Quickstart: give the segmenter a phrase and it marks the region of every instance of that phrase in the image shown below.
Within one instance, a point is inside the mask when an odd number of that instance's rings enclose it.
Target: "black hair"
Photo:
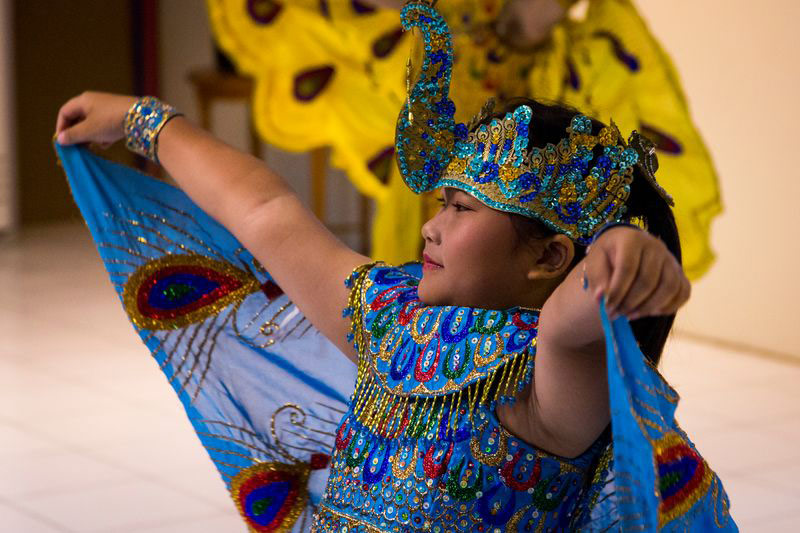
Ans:
[[[669,205],[646,178],[637,165],[634,170],[630,194],[626,202],[626,218],[641,221],[648,232],[660,239],[680,263],[681,259],[681,247],[674,217]],[[557,144],[566,134],[566,130],[572,119],[580,111],[558,104],[548,104],[525,98],[517,98],[503,102],[498,110],[480,122],[487,123],[493,118],[499,118],[521,105],[528,105],[532,110],[532,118],[529,130],[529,146],[542,148],[548,143]],[[654,364],[658,363],[675,318],[673,315],[646,317],[635,320],[631,324],[634,335],[643,353]],[[558,233],[538,220],[514,214],[509,214],[520,242],[525,242],[530,239],[539,239]],[[575,257],[570,267],[570,271],[585,255],[587,248],[573,241],[575,245]],[[602,122],[592,119],[592,133],[596,135],[605,126]],[[600,148],[595,149],[598,156]]]

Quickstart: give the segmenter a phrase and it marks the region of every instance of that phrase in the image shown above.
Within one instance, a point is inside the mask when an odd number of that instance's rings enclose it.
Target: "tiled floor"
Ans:
[[[140,531],[148,533],[215,532],[245,531],[222,484],[193,433],[175,396],[130,327],[82,225],[73,224],[25,232],[19,240],[0,242],[0,502],[0,532],[23,533]],[[743,531],[788,532],[800,529],[800,365],[724,350],[675,335],[670,342],[662,368],[683,396],[678,418],[725,483],[732,501],[732,511]]]

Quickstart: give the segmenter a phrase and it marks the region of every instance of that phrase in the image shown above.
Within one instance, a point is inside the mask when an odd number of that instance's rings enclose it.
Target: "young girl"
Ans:
[[[395,267],[373,262],[343,245],[308,212],[287,185],[259,160],[231,148],[198,129],[158,100],[86,92],[61,107],[56,128],[59,145],[93,142],[106,146],[124,137],[131,148],[158,161],[200,208],[230,231],[268,273],[268,281],[251,283],[236,269],[208,256],[187,268],[174,262],[187,246],[174,251],[143,241],[165,253],[122,275],[121,295],[131,318],[155,355],[187,345],[184,337],[152,343],[154,332],[194,324],[205,300],[217,298],[214,313],[245,300],[235,291],[285,292],[311,323],[358,367],[355,389],[334,434],[332,457],[296,444],[287,446],[313,452],[301,466],[280,442],[272,422],[272,442],[289,465],[263,461],[242,434],[268,433],[248,430],[229,440],[247,444],[235,452],[205,443],[210,452],[253,457],[252,466],[226,478],[244,519],[254,532],[299,529],[311,469],[331,467],[311,528],[320,531],[459,531],[635,528],[679,530],[696,527],[735,530],[722,486],[671,417],[677,397],[654,373],[676,310],[688,300],[690,289],[680,265],[680,248],[667,194],[655,183],[653,146],[634,133],[626,143],[617,130],[566,109],[529,100],[509,102],[498,113],[486,112],[471,128],[453,123],[454,108],[447,98],[452,57],[446,24],[425,4],[409,4],[403,11],[403,25],[420,27],[427,48],[421,75],[398,119],[397,160],[406,182],[416,193],[441,188],[442,208],[423,228],[424,263]],[[178,390],[201,437],[209,435],[209,419],[193,414],[211,359],[200,377],[190,372]],[[97,223],[81,199],[75,174],[96,172],[88,164],[78,169],[69,150],[58,148],[78,200],[94,234]],[[643,360],[620,318],[613,329],[605,314],[630,318],[640,348],[651,365],[616,367],[634,352]],[[154,220],[166,233],[173,223],[126,206],[130,224],[139,228]],[[234,402],[256,419],[266,414],[251,400]],[[339,378],[323,372],[310,388],[319,390]],[[222,413],[212,424],[225,427],[236,414]],[[230,398],[245,374],[225,383]],[[166,196],[148,199],[176,212]],[[227,300],[218,295],[223,286],[232,287]],[[107,265],[129,264],[106,256]],[[270,389],[264,397],[289,393]],[[170,377],[181,376],[183,361]]]

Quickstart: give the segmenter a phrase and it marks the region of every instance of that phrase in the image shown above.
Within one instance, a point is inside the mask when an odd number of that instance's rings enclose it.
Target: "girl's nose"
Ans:
[[[421,233],[423,238],[426,242],[437,243],[439,239],[435,224],[436,215],[429,220],[422,226]]]

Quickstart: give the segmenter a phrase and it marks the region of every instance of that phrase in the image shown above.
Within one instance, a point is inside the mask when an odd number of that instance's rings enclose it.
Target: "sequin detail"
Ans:
[[[172,119],[178,116],[183,116],[175,108],[164,103],[154,97],[147,96],[139,99],[131,106],[126,115],[123,123],[125,135],[126,148],[159,164],[157,154],[157,146],[158,136],[162,128]]]
[[[450,77],[452,70],[453,55],[452,42],[447,24],[436,10],[421,2],[407,4],[401,12],[401,21],[404,29],[420,28],[425,52],[417,83],[413,86],[407,102],[398,117],[396,140],[398,166],[407,185],[415,192],[420,193],[434,188],[439,176],[449,162],[455,139],[456,124],[454,120],[455,106],[449,98]]]
[[[252,532],[264,533],[269,532],[290,531],[293,525],[304,509],[308,495],[306,486],[310,469],[308,465],[266,462],[244,469],[231,481],[231,494],[239,511]]]
[[[456,142],[453,158],[437,183],[438,187],[450,186],[465,190],[492,208],[538,219],[554,230],[565,234],[579,242],[586,244],[598,228],[608,222],[622,219],[638,154],[633,148],[627,147],[615,125],[603,128],[596,136],[592,135],[592,122],[586,116],[578,115],[573,118],[566,137],[557,144],[528,150],[528,136],[532,115],[531,109],[524,105],[501,118],[481,125],[463,142]],[[597,156],[594,151],[596,146],[602,146],[602,154]]]
[[[137,327],[152,330],[165,330],[174,329],[205,320],[220,310],[252,293],[261,290],[261,285],[255,277],[227,262],[215,260],[198,254],[171,254],[146,262],[131,275],[125,284],[122,297],[125,308],[131,320]]]
[[[359,347],[359,375],[350,408],[339,426],[326,493],[315,520],[314,531],[485,531],[515,523],[531,525],[533,530],[560,529],[588,473],[587,469],[600,448],[597,444],[578,458],[567,460],[542,452],[507,433],[494,414],[494,406],[500,398],[507,400],[532,378],[536,340],[538,311],[518,308],[500,311],[452,307],[423,307],[416,294],[421,265],[408,264],[396,269],[379,263],[362,266],[346,282],[351,289],[349,316],[353,319],[353,340]]]
[[[416,296],[419,278],[395,268],[378,264],[360,272],[351,292],[350,304],[343,314],[353,317],[352,339],[359,349],[359,374],[353,398],[361,398],[350,407],[357,420],[382,436],[417,437],[428,434],[454,435],[463,429],[474,405],[482,404],[493,408],[497,402],[512,402],[514,395],[531,379],[537,334],[538,311],[519,308],[501,311],[453,307],[424,307]]]
[[[713,473],[705,461],[681,435],[673,432],[665,435],[653,443],[657,468],[661,501],[659,508],[659,527],[684,514],[707,493],[712,481]]]

